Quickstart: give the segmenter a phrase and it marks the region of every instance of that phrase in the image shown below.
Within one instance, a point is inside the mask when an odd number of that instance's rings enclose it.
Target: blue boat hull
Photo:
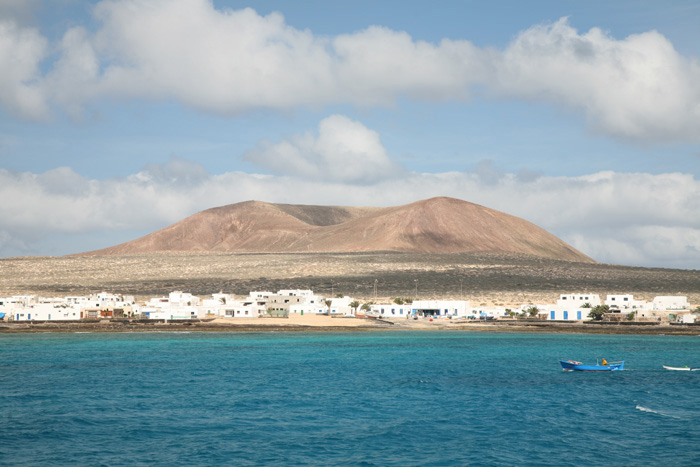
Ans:
[[[565,361],[561,360],[560,363],[564,371],[613,371],[622,370],[624,366],[624,361],[620,362],[616,362],[605,365],[586,365],[579,362],[569,361]]]

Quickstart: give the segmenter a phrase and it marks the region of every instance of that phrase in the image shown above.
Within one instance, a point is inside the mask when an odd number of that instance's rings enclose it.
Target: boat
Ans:
[[[663,368],[666,370],[681,371],[691,371],[691,368],[687,366],[683,367],[674,367],[663,365]]]
[[[614,362],[608,362],[603,360],[602,364],[597,363],[594,365],[582,364],[581,362],[569,360],[560,360],[560,363],[564,371],[613,371],[622,370],[624,367],[624,361]]]

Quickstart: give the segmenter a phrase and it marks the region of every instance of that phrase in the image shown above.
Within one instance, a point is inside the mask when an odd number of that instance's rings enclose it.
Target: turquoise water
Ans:
[[[0,465],[179,465],[286,466],[290,465],[433,466],[480,465],[700,465],[700,372],[662,371],[661,364],[700,366],[700,337],[466,333],[462,332],[368,332],[360,333],[152,333],[0,335]],[[626,371],[605,373],[562,373],[558,358],[592,362],[598,357],[626,360]]]

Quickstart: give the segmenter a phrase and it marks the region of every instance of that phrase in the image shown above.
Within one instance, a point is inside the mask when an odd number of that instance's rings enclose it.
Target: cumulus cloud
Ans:
[[[583,109],[590,123],[599,130],[610,135],[645,140],[698,140],[700,125],[700,64],[679,55],[670,42],[662,35],[655,31],[632,35],[622,40],[617,40],[596,27],[581,35],[572,27],[565,17],[553,24],[533,27],[520,34],[497,59],[495,79],[491,89],[502,96],[549,101],[560,105]]]
[[[367,105],[390,103],[399,95],[429,100],[463,99],[467,97],[470,85],[483,82],[488,78],[489,54],[465,40],[454,41],[445,39],[436,45],[421,41],[414,41],[408,33],[395,31],[382,27],[374,26],[357,33],[338,36],[331,44],[337,60],[339,89],[343,96],[352,96],[352,102]]]
[[[37,120],[44,118],[49,110],[43,91],[39,69],[39,64],[47,55],[48,41],[35,29],[18,26],[14,21],[0,21],[0,76],[0,104],[7,109],[23,118]]]
[[[56,48],[58,56],[47,76],[38,76],[37,65],[46,57],[47,41],[35,30],[7,22],[0,24],[0,68],[13,71],[0,76],[0,104],[26,118],[45,118],[50,104],[79,115],[81,107],[104,98],[168,99],[202,111],[231,116],[258,109],[318,108],[330,104],[347,103],[360,106],[387,106],[402,98],[465,101],[472,93],[483,91],[496,98],[543,101],[584,112],[591,127],[611,136],[642,141],[698,141],[700,133],[700,62],[680,55],[663,35],[653,30],[617,39],[597,28],[580,34],[565,17],[552,24],[534,26],[518,34],[504,50],[480,48],[466,40],[444,39],[438,43],[415,40],[408,33],[377,26],[333,37],[322,37],[288,26],[279,12],[263,16],[251,9],[216,9],[210,0],[102,0],[93,9],[99,24],[94,34],[79,26],[68,30]]]
[[[311,134],[293,135],[277,143],[262,140],[255,149],[246,153],[243,158],[261,167],[266,168],[277,174],[286,174],[308,179],[323,179],[329,181],[353,183],[371,183],[381,179],[390,178],[404,171],[401,167],[392,162],[382,144],[378,133],[367,128],[361,123],[340,115],[333,115],[322,120],[319,125],[318,138]]]
[[[102,247],[136,238],[134,232],[144,235],[208,208],[253,199],[272,202],[303,204],[385,206],[399,205],[436,196],[451,196],[499,210],[528,220],[556,235],[600,262],[629,265],[697,268],[700,261],[700,181],[686,174],[666,174],[658,175],[606,172],[578,177],[558,177],[542,176],[524,181],[516,174],[501,173],[498,179],[486,182],[479,172],[450,172],[434,174],[408,173],[398,179],[389,179],[366,185],[330,181],[324,178],[306,179],[291,176],[264,175],[235,172],[215,175],[206,173],[197,164],[175,159],[159,166],[152,165],[129,177],[104,180],[88,180],[66,167],[41,174],[0,171],[0,198],[16,200],[0,204],[0,256],[27,254],[63,254],[77,251],[45,251],[51,239],[64,234],[78,235],[92,233],[94,243],[83,250]],[[115,238],[120,231],[124,237],[106,245],[101,237]]]

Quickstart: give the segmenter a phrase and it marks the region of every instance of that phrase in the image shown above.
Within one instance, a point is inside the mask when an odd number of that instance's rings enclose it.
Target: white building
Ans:
[[[22,295],[20,296],[16,296],[0,298],[0,310],[11,310],[17,308],[23,308],[27,307],[36,302],[36,296],[30,295]]]
[[[591,295],[584,294],[580,295],[576,294],[576,299],[572,299],[572,295],[562,295],[556,304],[552,304],[522,305],[520,311],[525,313],[531,306],[536,306],[538,310],[537,316],[542,319],[557,321],[584,321],[593,319],[588,315],[594,306],[591,302]],[[583,307],[584,304],[591,304],[591,308]],[[588,297],[590,300],[582,299],[578,297]],[[596,294],[592,297],[598,297]],[[598,305],[600,303],[598,298]]]
[[[412,308],[416,314],[424,316],[460,318],[462,317],[466,318],[474,315],[474,310],[471,310],[470,303],[469,301],[461,300],[455,300],[451,301],[445,300],[417,300],[412,303]]]
[[[404,304],[400,305],[391,303],[393,304],[374,304],[370,305],[370,315],[387,319],[397,319],[401,318],[406,319],[413,316],[413,306],[410,304]]]
[[[140,310],[142,318],[153,319],[176,320],[202,318],[206,313],[205,308],[199,306],[201,301],[199,297],[193,296],[192,294],[179,291],[175,291],[170,293],[168,297],[151,298]]]
[[[13,319],[17,321],[54,321],[77,320],[81,320],[81,312],[80,308],[66,304],[44,303],[38,303],[29,307],[16,311]]]
[[[341,298],[331,298],[330,315],[341,315],[348,316],[353,315],[354,311],[350,305],[354,300],[354,299],[348,296],[345,296]],[[325,299],[323,302],[325,303]]]
[[[271,295],[267,298],[267,310],[268,314],[279,316],[284,316],[290,314],[302,314],[307,313],[324,314],[328,312],[328,308],[325,303],[324,297],[315,295],[312,290],[280,290],[278,293]]]
[[[216,294],[212,294],[211,298],[207,298],[200,300],[200,305],[197,307],[202,309],[198,311],[198,315],[212,316],[225,316],[226,310],[232,308],[238,303],[235,299],[235,295],[231,294],[218,293]]]
[[[590,304],[592,308],[601,304],[600,296],[596,294],[582,293],[576,294],[562,294],[557,302],[557,306],[566,307],[570,309],[581,308],[585,304]]]
[[[381,304],[371,305],[370,309],[375,315],[389,319],[393,319],[414,317],[451,318],[465,318],[476,315],[476,312],[470,309],[469,301],[459,300],[460,301],[441,300],[417,300],[410,304]]]
[[[31,295],[25,295],[5,298],[0,298],[0,313],[2,313],[9,319],[15,321],[45,321],[68,320],[77,320],[81,319],[81,309],[77,306],[69,304],[64,298],[42,298]]]
[[[679,322],[686,324],[693,324],[697,322],[698,318],[697,314],[691,313],[685,313],[679,316]]]
[[[653,301],[653,311],[677,311],[690,310],[690,304],[689,304],[686,296],[656,296]]]
[[[469,318],[488,319],[497,319],[502,318],[508,316],[508,311],[506,307],[474,307],[471,311]]]
[[[633,295],[629,294],[608,294],[604,303],[604,304],[608,306],[611,311],[617,311],[626,312],[638,310],[650,309],[651,305],[649,302],[634,299]]]
[[[566,321],[584,321],[593,319],[589,315],[592,308],[575,307],[554,305],[540,305],[538,307],[540,311],[539,315],[544,315],[547,320]]]

